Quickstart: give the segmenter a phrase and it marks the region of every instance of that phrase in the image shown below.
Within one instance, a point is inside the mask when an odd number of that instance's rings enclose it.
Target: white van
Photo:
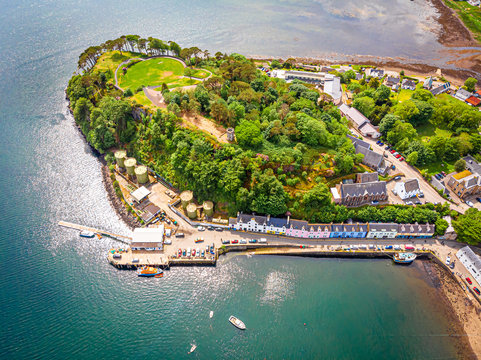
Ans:
[[[260,238],[259,241],[259,243],[263,243],[266,244],[267,243],[267,239],[265,238]]]

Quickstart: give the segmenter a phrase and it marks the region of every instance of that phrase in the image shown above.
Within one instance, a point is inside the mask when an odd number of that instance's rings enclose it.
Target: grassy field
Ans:
[[[198,78],[200,79],[204,79],[210,76],[210,72],[207,71],[202,69],[194,69],[194,71],[192,75],[192,77]]]
[[[126,74],[120,74],[119,79],[119,86],[127,90],[128,88],[135,89],[141,86],[161,85],[163,83],[169,84],[177,82],[183,75],[184,68],[182,62],[169,58],[154,58],[134,64],[128,69]]]
[[[427,123],[420,126],[416,129],[418,134],[418,138],[423,141],[427,142],[428,138],[437,135],[442,136],[447,138],[451,137],[452,133],[450,130],[443,129],[437,128],[432,124],[431,123]]]
[[[442,171],[446,172],[448,174],[454,171],[454,163],[448,163],[444,161],[440,161],[433,163],[425,167],[421,167],[418,169],[423,170],[427,170],[428,174],[430,175],[434,175],[441,172]]]
[[[194,85],[201,83],[201,81],[193,79],[185,78],[181,78],[174,82],[168,84],[168,88],[170,89],[187,86]],[[157,89],[155,90],[159,90],[161,89]]]
[[[470,5],[465,1],[457,1],[445,0],[445,4],[456,11],[456,12],[463,22],[466,27],[472,32],[475,39],[481,42],[481,9]]]
[[[127,52],[123,51],[122,54],[118,51],[113,51],[106,53],[102,54],[96,63],[94,67],[94,71],[105,72],[111,70],[113,74],[120,63],[128,59],[132,58],[141,57],[145,56],[138,53]]]

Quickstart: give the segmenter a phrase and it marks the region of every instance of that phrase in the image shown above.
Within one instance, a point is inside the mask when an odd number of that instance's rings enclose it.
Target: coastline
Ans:
[[[460,338],[457,343],[458,359],[478,359],[481,355],[481,309],[479,305],[475,300],[467,299],[468,293],[462,290],[459,285],[444,268],[432,261],[422,261],[422,265],[427,277],[425,280],[431,284],[435,293],[445,309],[444,314],[452,325],[452,330],[449,336]]]

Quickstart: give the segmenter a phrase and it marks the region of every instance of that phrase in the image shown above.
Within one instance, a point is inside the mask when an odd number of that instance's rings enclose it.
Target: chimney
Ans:
[[[290,217],[288,214],[287,219],[287,226],[289,226],[290,222]]]
[[[267,217],[267,222],[271,221],[270,220],[270,214],[268,214]]]

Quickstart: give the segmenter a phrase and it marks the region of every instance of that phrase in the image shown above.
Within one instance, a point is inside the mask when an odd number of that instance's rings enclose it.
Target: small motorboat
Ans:
[[[80,237],[88,238],[92,238],[96,235],[93,232],[85,230],[82,230],[80,233]]]
[[[195,351],[195,350],[197,346],[194,344],[192,344],[190,351],[187,353],[189,354]]]
[[[214,313],[213,311],[210,311],[209,316],[211,319],[213,317]]]
[[[137,273],[139,277],[158,277],[158,275],[163,274],[163,271],[160,269],[153,267],[143,266],[137,270]]]
[[[204,241],[204,239],[202,238],[197,238],[195,241],[195,243],[199,243]]]
[[[238,329],[245,330],[246,328],[245,324],[239,319],[234,316],[231,315],[229,319],[229,322],[238,328]]]

